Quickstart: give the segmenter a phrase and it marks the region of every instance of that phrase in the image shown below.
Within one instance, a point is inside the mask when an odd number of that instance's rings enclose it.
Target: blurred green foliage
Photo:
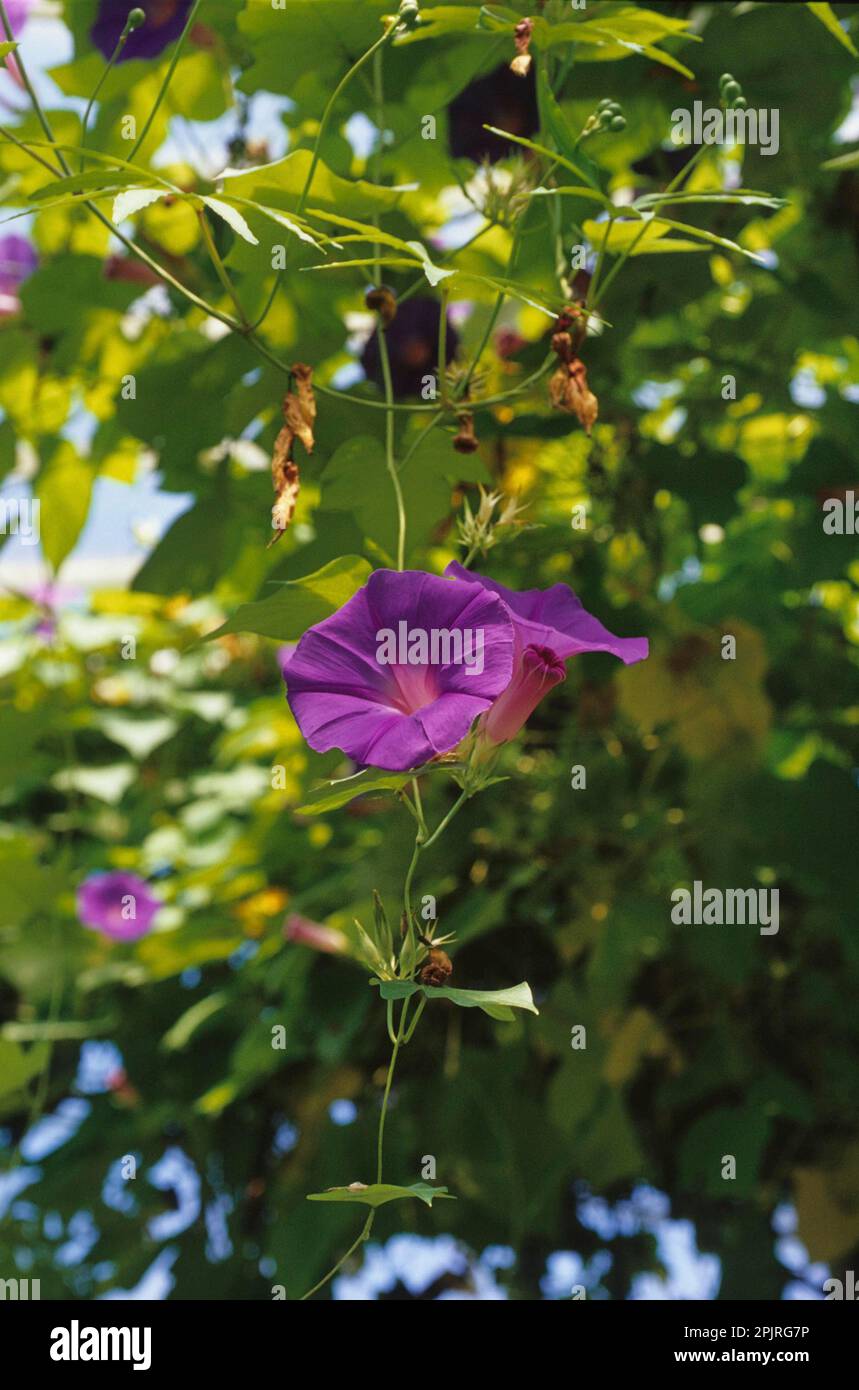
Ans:
[[[496,988],[527,978],[541,1011],[504,1023],[439,1002],[427,1011],[397,1077],[385,1165],[390,1182],[416,1183],[426,1154],[457,1202],[399,1203],[378,1212],[376,1233],[451,1231],[470,1251],[511,1244],[510,1296],[535,1299],[551,1251],[612,1249],[602,1291],[622,1299],[637,1271],[659,1267],[653,1239],[603,1241],[578,1220],[581,1187],[614,1200],[644,1181],[664,1191],[722,1265],[721,1297],[777,1298],[786,1280],[769,1221],[779,1202],[797,1202],[800,1236],[813,1258],[847,1266],[857,1256],[859,1185],[856,857],[859,601],[856,538],[823,533],[821,501],[859,487],[857,468],[859,172],[821,169],[850,110],[856,58],[805,5],[653,5],[663,22],[691,17],[699,43],[660,29],[634,6],[508,5],[477,29],[477,6],[424,3],[426,30],[383,52],[384,146],[363,162],[343,133],[351,116],[377,112],[371,64],[346,87],[318,144],[321,166],[304,213],[316,237],[337,234],[310,210],[368,222],[451,263],[431,242],[475,166],[448,158],[448,104],[471,83],[514,55],[509,22],[538,8],[545,26],[621,25],[646,52],[565,37],[534,49],[551,88],[534,141],[554,148],[608,96],[622,104],[626,129],[587,141],[587,168],[605,191],[659,192],[671,180],[670,112],[697,99],[716,106],[719,74],[735,73],[751,106],[780,110],[779,154],[710,150],[693,175],[699,192],[741,185],[786,201],[783,207],[685,206],[676,215],[765,258],[765,264],[707,242],[694,254],[632,254],[604,302],[608,326],[582,349],[601,414],[591,436],[548,406],[544,381],[476,417],[479,453],[454,454],[450,417],[415,447],[404,470],[408,564],[438,571],[456,552],[454,517],[481,482],[521,496],[529,525],[493,550],[483,567],[514,589],[566,581],[614,632],[650,636],[651,659],[627,671],[598,655],[580,659],[504,756],[505,783],[485,791],[423,860],[415,892],[435,894],[461,988]],[[61,585],[99,479],[129,483],[151,450],[167,489],[195,496],[126,591],[101,588],[45,620],[44,596],[3,596],[0,1114],[9,1162],[33,1118],[72,1094],[82,1039],[111,1039],[124,1068],[2,1221],[0,1271],[8,1276],[29,1250],[45,1298],[132,1287],[162,1247],[150,1224],[172,1201],[146,1174],[175,1145],[200,1173],[202,1212],[171,1240],[175,1297],[266,1298],[277,1283],[293,1298],[319,1277],[355,1235],[356,1213],[307,1203],[305,1193],[372,1179],[375,1129],[390,1044],[365,969],[284,939],[288,911],[343,930],[370,913],[374,888],[395,912],[413,831],[404,810],[384,791],[313,816],[296,812],[322,779],[351,769],[306,749],[284,701],[274,647],[329,611],[326,596],[273,586],[336,563],[390,564],[397,519],[384,465],[385,410],[323,395],[292,530],[270,550],[268,473],[247,466],[249,439],[268,455],[280,425],[285,373],[169,285],[161,311],[141,314],[132,258],[74,193],[48,197],[54,177],[8,139],[0,143],[1,196],[10,213],[46,204],[30,225],[40,262],[0,330],[0,458],[11,468],[17,439],[35,460],[44,554]],[[285,8],[207,0],[136,164],[146,170],[175,116],[206,123],[259,91],[287,96],[288,157],[271,163],[237,134],[235,188],[249,200],[295,217],[326,101],[351,64],[375,41],[393,0],[295,0]],[[282,233],[289,261],[259,337],[281,363],[311,362],[320,384],[353,358],[347,339],[372,270],[313,272],[321,251],[243,206],[256,246],[216,215],[206,220],[248,321],[262,313],[274,283],[269,247]],[[584,198],[530,197],[518,227],[520,254],[510,271],[511,229],[499,225],[456,256],[456,297],[473,306],[460,326],[459,363],[469,363],[490,321],[499,277],[556,311],[564,300],[556,275],[595,206]],[[218,190],[188,166],[157,169],[188,195],[154,201],[123,225],[181,284],[228,316],[236,311],[208,256],[194,199]],[[78,925],[74,889],[90,871],[129,868],[150,879],[165,903],[155,933],[130,946],[113,945]],[[548,317],[514,295],[505,298],[476,382],[478,396],[504,393],[538,368],[548,348]],[[780,932],[671,924],[670,892],[696,879],[717,887],[779,887]],[[107,80],[87,148],[123,160],[122,116],[146,120],[171,55],[117,66]],[[103,67],[86,38],[95,6],[66,3],[76,57],[52,75],[63,93],[88,97]],[[127,1211],[103,1200],[107,1171],[128,1153],[139,1159]],[[70,1268],[60,1256],[74,1215],[93,1214],[91,1247]],[[223,1203],[230,1253],[212,1255],[204,1208]],[[47,110],[56,141],[76,144],[79,115]],[[396,412],[397,449],[413,446],[425,417]],[[521,147],[496,166],[519,176],[547,165]],[[233,615],[260,601],[284,611],[272,628]],[[83,407],[96,424],[89,447],[74,442],[67,425]],[[437,820],[452,796],[443,779],[427,779],[426,799]],[[386,267],[385,280],[402,294],[421,269]],[[20,141],[45,138],[33,114],[13,125]],[[328,1106],[353,1100],[355,1122],[336,1126]],[[737,1156],[736,1181],[721,1179],[721,1155]],[[378,406],[382,394],[369,382],[350,390]],[[274,1140],[287,1123],[297,1139],[286,1153]],[[736,661],[721,659],[724,635],[736,637]],[[425,114],[437,117],[437,138],[421,138]],[[333,259],[372,254],[346,243]]]

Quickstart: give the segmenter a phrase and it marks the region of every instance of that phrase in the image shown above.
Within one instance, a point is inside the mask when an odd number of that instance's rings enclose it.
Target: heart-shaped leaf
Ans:
[[[456,1199],[443,1187],[433,1187],[421,1181],[408,1186],[400,1186],[386,1183],[369,1185],[357,1183],[344,1187],[336,1187],[321,1193],[308,1194],[307,1200],[326,1202],[345,1202],[362,1203],[376,1208],[393,1201],[411,1198],[416,1198],[431,1207],[433,1200],[437,1198]]]
[[[295,641],[310,627],[329,616],[344,604],[366,581],[371,571],[370,563],[358,556],[344,556],[330,562],[317,571],[294,581],[287,581],[272,597],[242,605],[226,623],[207,636],[211,638],[237,632],[249,632],[283,641]]]
[[[443,998],[463,1008],[479,1008],[497,1021],[512,1021],[514,1017],[512,1010],[517,1008],[526,1010],[535,1014],[539,1012],[534,1004],[530,986],[525,982],[502,990],[473,990],[419,985],[409,981],[396,980],[379,982],[381,997],[386,1000],[402,1000],[420,992],[428,1000]]]

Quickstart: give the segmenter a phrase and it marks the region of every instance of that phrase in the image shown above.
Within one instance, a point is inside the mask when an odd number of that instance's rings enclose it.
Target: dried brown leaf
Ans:
[[[297,362],[291,369],[295,389],[285,395],[282,406],[285,423],[276,437],[272,459],[272,477],[275,494],[275,502],[272,508],[272,525],[275,532],[269,544],[274,544],[288,527],[293,517],[300,488],[300,471],[294,457],[295,439],[299,440],[309,455],[314,449],[314,426],[316,415],[316,404],[312,386],[312,367]]]

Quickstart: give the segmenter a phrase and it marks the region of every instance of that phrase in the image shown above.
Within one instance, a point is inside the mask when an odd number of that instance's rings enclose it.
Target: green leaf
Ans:
[[[392,1201],[416,1198],[431,1208],[434,1198],[456,1199],[443,1187],[433,1187],[421,1181],[408,1186],[399,1186],[391,1184],[375,1184],[369,1185],[355,1184],[350,1187],[335,1187],[321,1193],[308,1194],[307,1200],[325,1202],[348,1202],[365,1204],[373,1208],[377,1208]]]
[[[532,151],[541,154],[554,163],[560,164],[581,179],[590,186],[595,186],[594,181],[582,167],[569,158],[536,142],[491,125],[486,123],[484,128],[497,135]]]
[[[0,60],[5,59],[8,55],[16,50],[18,46],[17,42],[13,41],[4,41],[0,43]]]
[[[395,48],[423,40],[464,33],[473,34],[486,33],[488,28],[481,23],[481,16],[486,7],[472,6],[439,5],[431,9],[422,10],[419,22],[415,28],[398,33],[393,40]],[[495,32],[502,26],[494,24]],[[512,29],[513,23],[503,26]]]
[[[29,202],[40,203],[61,195],[75,195],[85,193],[107,193],[134,185],[136,189],[140,184],[140,178],[134,173],[123,169],[109,168],[88,171],[84,173],[56,179],[29,193]]]
[[[311,168],[312,156],[310,149],[298,149],[278,161],[236,174],[224,174],[220,192],[226,197],[238,196],[264,205],[294,211],[303,192]],[[335,174],[320,159],[316,166],[306,200],[321,207],[359,216],[368,213],[393,208],[399,200],[403,189],[377,186],[364,180],[346,180]]]
[[[161,1043],[162,1048],[168,1051],[175,1051],[183,1049],[200,1027],[227,1004],[229,995],[224,991],[218,991],[198,1001],[182,1014],[163,1037]]]
[[[40,1043],[26,1050],[7,1038],[0,1036],[0,1097],[23,1088],[32,1078],[40,1073],[47,1062],[49,1049],[47,1043]]]
[[[579,185],[577,186],[561,186],[554,188],[538,187],[533,190],[531,196],[573,196],[587,199],[598,202],[606,209],[610,209],[614,207],[610,199],[596,190],[586,186]]]
[[[112,211],[112,220],[116,223],[120,223],[165,196],[166,190],[159,188],[131,188],[122,192],[115,198]]]
[[[541,129],[549,131],[559,153],[567,158],[571,158],[576,155],[576,138],[568,123],[563,111],[552,90],[544,63],[538,65],[537,82],[537,90]]]
[[[239,211],[228,203],[216,198],[204,196],[201,201],[213,212],[229,225],[232,230],[244,240],[253,245],[259,245],[258,240]]]
[[[594,244],[602,246],[604,242],[608,253],[627,253],[634,256],[662,251],[684,251],[696,248],[687,242],[667,237],[670,231],[680,231],[693,240],[715,245],[745,256],[760,264],[760,258],[737,243],[703,229],[669,219],[649,215],[644,230],[642,222],[626,218],[615,220],[607,237],[605,223],[587,219],[582,225],[585,236]]]
[[[417,772],[393,773],[366,767],[351,777],[329,782],[309,794],[303,803],[295,808],[297,812],[307,815],[315,815],[337,809],[348,804],[357,797],[366,793],[395,792],[408,783]]]
[[[248,632],[282,641],[295,641],[310,627],[320,622],[345,604],[366,581],[372,571],[369,562],[359,556],[344,556],[330,562],[317,571],[300,579],[288,581],[270,598],[242,605],[226,623],[208,635],[208,639],[236,632]]]
[[[833,158],[824,162],[821,167],[826,170],[847,170],[859,167],[859,149]]]
[[[384,1000],[401,1000],[419,992],[428,1000],[440,998],[446,999],[460,1007],[469,1008],[479,1008],[498,1021],[513,1021],[513,1009],[524,1009],[537,1015],[539,1011],[534,1004],[530,986],[525,982],[502,990],[468,990],[446,987],[419,986],[410,981],[379,981],[380,995]]]
[[[645,194],[635,200],[631,206],[635,209],[641,211],[656,207],[678,204],[728,204],[757,205],[777,209],[787,205],[788,200],[752,190],[739,189],[731,192],[690,192],[682,191]]]
[[[830,3],[819,3],[814,0],[807,0],[807,7],[812,13],[853,57],[859,58],[859,53],[849,36],[842,27]]]
[[[73,548],[87,518],[94,473],[93,464],[80,458],[71,443],[62,440],[38,480],[38,496],[40,503],[41,540],[44,553],[56,571]]]

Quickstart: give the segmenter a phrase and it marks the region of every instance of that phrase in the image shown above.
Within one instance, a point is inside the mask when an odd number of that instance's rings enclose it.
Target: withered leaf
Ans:
[[[514,39],[517,55],[510,63],[510,69],[516,76],[525,77],[531,68],[532,60],[529,50],[533,29],[533,21],[529,18],[525,18],[518,23],[514,30]]]
[[[291,369],[295,389],[290,391],[284,396],[282,408],[285,423],[276,437],[272,459],[272,476],[275,495],[275,502],[272,508],[272,524],[275,533],[268,545],[277,541],[291,522],[300,490],[300,472],[294,457],[295,439],[299,440],[308,454],[312,453],[314,446],[314,424],[316,416],[316,404],[312,386],[312,367],[297,362]]]
[[[598,399],[588,386],[586,367],[580,359],[575,357],[568,361],[562,361],[550,379],[549,384],[550,399],[553,405],[576,415],[586,432],[590,434],[598,415]]]

